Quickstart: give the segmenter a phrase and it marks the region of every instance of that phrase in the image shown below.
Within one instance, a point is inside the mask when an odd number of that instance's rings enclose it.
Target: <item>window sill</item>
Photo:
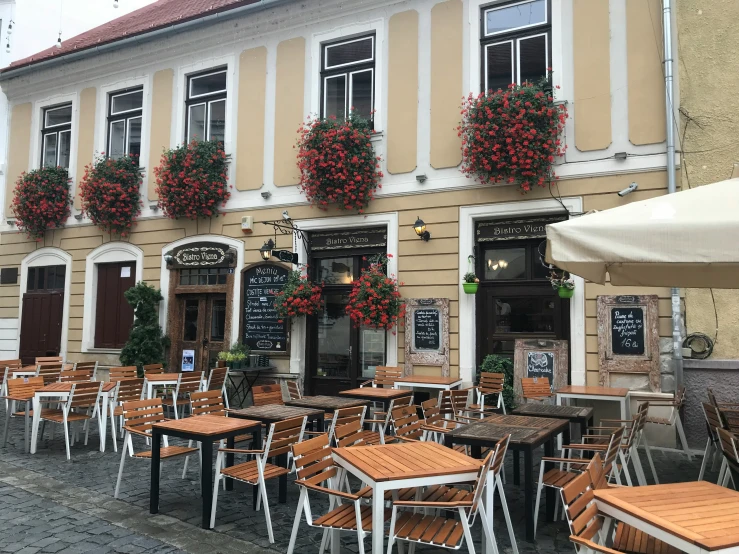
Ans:
[[[88,348],[83,351],[84,353],[99,354],[109,354],[120,355],[122,349],[97,348]]]

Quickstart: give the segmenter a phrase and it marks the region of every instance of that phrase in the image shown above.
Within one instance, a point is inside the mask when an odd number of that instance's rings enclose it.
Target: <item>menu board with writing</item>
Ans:
[[[569,364],[569,348],[568,341],[564,340],[532,339],[516,339],[514,347],[514,390],[517,397],[522,397],[521,378],[546,378],[555,390],[568,384]]]
[[[554,369],[554,352],[527,351],[526,370],[526,377],[547,378],[551,386],[553,381]]]
[[[441,348],[441,339],[440,335],[441,325],[441,311],[437,308],[427,308],[415,310],[413,314],[413,336],[414,346],[416,350],[437,351]]]
[[[611,312],[611,338],[612,350],[614,354],[625,355],[644,355],[645,348],[644,309],[641,307],[615,308]]]
[[[281,291],[285,284],[290,270],[286,267],[275,263],[261,263],[247,267],[243,273],[243,343],[254,351],[275,352],[287,352],[287,321],[280,322],[274,306],[275,296]]]

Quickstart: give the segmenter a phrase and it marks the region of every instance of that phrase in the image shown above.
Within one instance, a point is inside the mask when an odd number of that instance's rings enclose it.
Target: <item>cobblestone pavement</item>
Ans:
[[[12,419],[7,448],[0,448],[0,552],[31,554],[38,552],[136,552],[247,553],[264,554],[286,552],[297,504],[298,492],[289,476],[287,504],[278,504],[277,482],[269,482],[267,489],[276,544],[269,544],[264,514],[252,510],[251,488],[237,482],[233,491],[220,493],[215,531],[202,531],[197,457],[192,457],[186,480],[181,479],[183,458],[164,462],[161,484],[160,513],[154,517],[149,514],[149,464],[147,460],[127,459],[119,500],[112,498],[121,454],[112,452],[109,437],[106,452],[100,454],[96,424],[92,429],[88,446],[78,444],[72,447],[72,461],[66,461],[64,442],[58,430],[55,439],[43,438],[34,456],[23,453],[23,419]],[[523,489],[513,485],[510,455],[506,465],[506,493],[521,554],[573,552],[565,521],[545,522],[541,513],[536,542],[529,542],[524,539]],[[682,453],[652,450],[661,483],[697,479],[701,457],[696,455],[690,463]],[[302,523],[295,553],[318,553],[322,533]],[[494,529],[502,554],[511,553],[511,547],[500,508],[494,513]],[[358,552],[356,535],[343,532],[341,552]],[[419,554],[445,551],[437,548],[417,548]],[[476,522],[472,535],[478,542],[482,532]],[[716,472],[708,471],[706,478],[715,482]],[[0,422],[4,423],[5,412],[0,406]],[[644,466],[651,481],[646,459],[642,456]]]

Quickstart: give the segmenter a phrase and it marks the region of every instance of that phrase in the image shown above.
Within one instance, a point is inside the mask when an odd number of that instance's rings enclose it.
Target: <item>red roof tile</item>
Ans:
[[[156,2],[69,39],[63,39],[62,48],[52,47],[12,63],[1,71],[8,71],[55,58],[60,58],[68,54],[110,43],[137,35],[141,35],[162,28],[196,19],[219,12],[227,11],[245,5],[256,3],[260,0],[157,0]]]

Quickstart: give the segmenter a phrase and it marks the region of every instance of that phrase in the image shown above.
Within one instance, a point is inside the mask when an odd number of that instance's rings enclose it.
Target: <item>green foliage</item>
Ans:
[[[474,272],[467,272],[463,277],[463,282],[468,283],[479,283],[479,280]]]
[[[163,331],[159,324],[158,305],[163,299],[160,291],[142,281],[126,291],[124,295],[127,301],[134,309],[135,319],[127,342],[122,349],[120,357],[121,364],[125,366],[137,366],[141,372],[144,365],[165,362],[165,349],[169,344],[169,338],[163,335]]]
[[[239,341],[239,342],[234,343],[229,351],[225,351],[219,352],[218,357],[219,360],[229,362],[237,361],[242,361],[246,360],[249,356],[250,352],[250,348]]]
[[[516,407],[515,396],[513,385],[513,363],[509,358],[502,356],[493,354],[485,357],[480,368],[480,372],[499,373],[505,374],[503,393],[504,402],[507,413]]]

